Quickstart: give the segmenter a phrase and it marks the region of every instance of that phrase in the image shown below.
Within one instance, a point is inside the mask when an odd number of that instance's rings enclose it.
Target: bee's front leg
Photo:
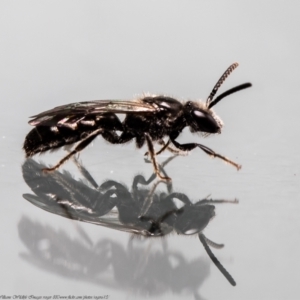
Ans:
[[[226,157],[219,154],[215,152],[211,149],[201,144],[193,143],[181,144],[171,138],[171,142],[173,143],[175,147],[183,151],[190,151],[197,147],[198,147],[202,150],[207,154],[213,157],[217,157],[230,164],[236,168],[238,170],[240,170],[242,166],[234,162]]]

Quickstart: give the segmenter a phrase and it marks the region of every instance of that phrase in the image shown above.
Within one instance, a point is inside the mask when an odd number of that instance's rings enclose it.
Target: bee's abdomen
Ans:
[[[66,128],[62,128],[42,126],[37,126],[29,132],[25,139],[23,147],[26,153],[26,157],[30,157],[38,153],[44,152],[48,150],[55,149],[66,145],[75,143],[81,139],[81,132],[74,130]]]
[[[72,144],[84,139],[85,138],[94,131],[101,128],[105,131],[123,131],[123,125],[115,114],[109,113],[102,113],[104,114],[93,116],[77,116],[73,118],[68,118],[67,121],[63,118],[48,123],[46,122],[42,125],[38,125],[27,134],[23,148],[26,153],[26,157],[30,157],[38,153],[44,152],[48,150],[53,150],[63,146]]]

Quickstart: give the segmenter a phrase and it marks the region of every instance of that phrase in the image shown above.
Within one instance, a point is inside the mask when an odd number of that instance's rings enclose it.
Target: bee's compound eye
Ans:
[[[202,112],[198,110],[196,110],[193,112],[197,117],[202,118],[206,118],[205,114]]]
[[[209,133],[217,133],[219,130],[220,129],[218,124],[214,118],[209,114],[205,112],[198,109],[194,110],[193,111],[194,119],[197,125],[195,126],[197,127],[196,131],[201,131]]]

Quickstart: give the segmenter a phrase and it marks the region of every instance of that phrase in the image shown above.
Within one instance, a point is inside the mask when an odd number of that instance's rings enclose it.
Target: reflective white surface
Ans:
[[[0,33],[1,41],[0,53],[1,145],[0,149],[1,219],[0,239],[1,243],[1,295],[70,296],[93,296],[110,295],[110,299],[126,299],[148,297],[201,299],[298,299],[299,271],[300,196],[299,89],[300,68],[299,51],[299,6],[298,2],[266,1],[262,3],[229,1],[216,3],[201,1],[171,1],[0,1]],[[174,236],[163,240],[130,242],[130,235],[97,226],[70,221],[38,209],[23,199],[22,194],[31,192],[22,179],[21,166],[25,158],[21,148],[25,136],[31,128],[27,123],[29,116],[62,104],[93,99],[129,99],[144,92],[161,93],[184,99],[205,99],[224,70],[236,60],[241,65],[226,81],[222,90],[250,81],[253,87],[224,99],[214,108],[225,124],[222,134],[205,139],[185,131],[179,141],[197,141],[242,164],[240,172],[216,159],[210,159],[198,149],[193,151],[189,156],[177,158],[165,168],[173,180],[174,190],[185,193],[195,201],[210,195],[214,198],[240,199],[239,205],[220,205],[216,207],[217,215],[205,230],[206,236],[217,242],[225,243],[225,249],[213,251],[237,282],[237,287],[231,287],[211,262],[197,238]],[[135,150],[134,143],[123,146],[111,146],[100,138],[81,154],[81,160],[99,184],[108,178],[120,181],[130,187],[134,176],[140,172],[149,177],[153,167],[142,160],[145,149]],[[57,245],[57,256],[62,262],[61,268],[54,268],[52,262],[41,260],[29,248],[41,239],[39,247],[47,249],[50,244]],[[63,151],[34,158],[48,164],[54,163],[63,155]],[[84,268],[80,271],[67,268],[77,259]],[[71,162],[63,167],[68,170],[76,170]]]

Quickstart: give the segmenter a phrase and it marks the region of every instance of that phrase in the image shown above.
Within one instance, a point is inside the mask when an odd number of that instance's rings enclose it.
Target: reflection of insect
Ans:
[[[205,249],[213,262],[231,284],[236,285],[235,281],[214,255],[209,246],[221,249],[224,245],[211,242],[202,232],[215,215],[215,203],[237,203],[237,199],[233,201],[225,200],[212,200],[204,199],[193,204],[186,194],[174,192],[164,193],[155,192],[156,185],[151,189],[139,189],[138,184],[149,184],[152,179],[146,180],[142,175],[137,175],[134,179],[131,191],[122,184],[113,180],[108,180],[98,186],[87,170],[80,166],[82,173],[93,187],[92,188],[80,181],[75,180],[68,172],[61,173],[57,171],[44,175],[40,168],[44,166],[37,163],[29,158],[23,166],[23,178],[36,195],[24,194],[24,198],[36,206],[49,212],[71,219],[90,223],[146,237],[162,237],[174,232],[183,235],[192,235],[197,234]]]
[[[52,168],[46,168],[45,171],[52,171],[58,168],[71,157],[82,150],[99,135],[112,144],[123,144],[135,138],[137,147],[141,148],[146,141],[155,172],[162,179],[167,181],[171,179],[160,174],[156,159],[156,155],[167,149],[174,152],[189,151],[198,147],[210,156],[220,158],[240,170],[241,166],[201,144],[193,143],[181,144],[175,140],[186,126],[193,132],[208,134],[220,133],[223,124],[221,119],[210,109],[226,96],[251,86],[250,82],[235,87],[225,92],[213,99],[219,88],[229,75],[239,65],[235,62],[226,70],[217,83],[205,103],[188,101],[184,103],[170,97],[158,95],[149,95],[130,101],[105,100],[74,103],[57,107],[34,116],[29,124],[36,127],[26,136],[23,148],[28,158],[38,153],[79,142],[75,148]],[[154,141],[164,145],[156,154],[153,146]],[[122,123],[116,114],[125,114],[125,118]],[[170,137],[167,142],[162,141],[164,137]],[[170,142],[174,145],[176,149],[169,147]],[[122,132],[119,136],[116,131]]]
[[[51,273],[79,281],[97,284],[97,287],[113,288],[115,292],[119,290],[124,291],[130,291],[126,298],[141,298],[141,295],[147,295],[147,299],[154,299],[171,292],[173,296],[185,294],[185,298],[192,294],[194,299],[203,299],[200,294],[202,285],[211,272],[208,260],[203,257],[189,258],[179,249],[165,247],[161,250],[155,248],[150,250],[152,243],[149,239],[147,248],[145,241],[138,239],[130,239],[127,246],[121,241],[100,236],[96,241],[92,240],[88,233],[80,226],[76,226],[78,235],[71,235],[67,229],[61,228],[54,228],[49,223],[43,224],[30,218],[23,216],[18,225],[18,231],[20,239],[26,248],[20,254],[21,259]],[[135,297],[132,295],[140,295]]]

